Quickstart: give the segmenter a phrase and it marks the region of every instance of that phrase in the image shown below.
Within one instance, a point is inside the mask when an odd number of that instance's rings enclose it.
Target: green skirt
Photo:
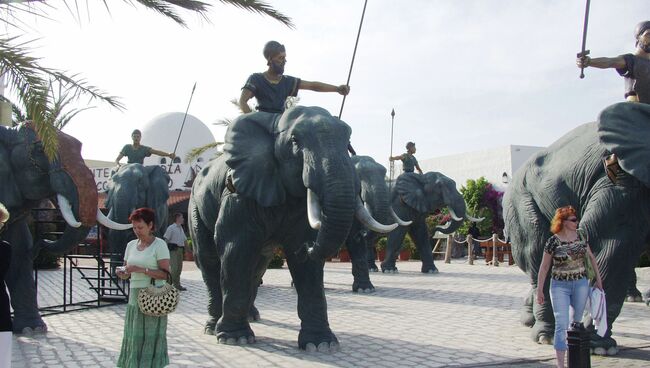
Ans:
[[[126,313],[122,343],[120,354],[116,367],[133,368],[156,368],[163,367],[169,364],[166,335],[167,323],[167,316],[159,317],[148,316],[143,314],[140,310],[137,301],[137,296],[140,288],[131,288],[130,293],[129,300]]]

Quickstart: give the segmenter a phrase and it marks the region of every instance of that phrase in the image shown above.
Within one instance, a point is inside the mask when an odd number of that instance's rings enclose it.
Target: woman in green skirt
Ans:
[[[159,286],[165,282],[169,268],[170,255],[165,241],[152,235],[155,227],[155,214],[153,210],[148,208],[139,208],[132,212],[128,220],[133,224],[133,230],[137,238],[128,243],[124,257],[124,266],[117,269],[118,276],[125,279],[130,277],[130,293],[125,320],[124,330],[120,355],[117,363],[118,367],[132,368],[149,367],[154,368],[163,367],[169,364],[166,335],[167,323],[167,316],[157,317],[144,315],[139,308],[137,298],[139,290],[148,287],[154,278]]]

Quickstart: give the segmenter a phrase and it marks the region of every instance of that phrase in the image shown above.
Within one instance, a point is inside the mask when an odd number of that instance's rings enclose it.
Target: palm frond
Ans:
[[[191,149],[186,155],[185,157],[185,161],[189,163],[190,162],[192,162],[202,155],[202,154],[211,149],[216,148],[220,145],[224,144],[224,142],[213,142],[203,146]],[[215,156],[217,156],[221,153],[217,153],[217,155]]]
[[[8,78],[10,89],[16,94],[19,103],[25,107],[25,115],[34,122],[38,134],[43,143],[44,150],[50,159],[54,158],[58,147],[56,131],[55,122],[61,111],[56,112],[55,99],[50,96],[51,85],[50,80],[54,80],[61,84],[70,91],[70,98],[76,99],[82,95],[89,96],[90,100],[99,99],[120,110],[124,106],[114,97],[105,95],[95,87],[89,85],[83,80],[75,80],[76,76],[67,76],[62,72],[43,67],[39,63],[39,59],[31,56],[27,47],[29,42],[14,44],[17,38],[0,38],[0,75],[4,74]],[[67,116],[70,118],[76,114]]]
[[[223,3],[229,4],[249,11],[268,16],[280,22],[290,28],[294,29],[295,27],[290,18],[279,12],[273,8],[273,7],[262,1],[252,0],[219,0]]]

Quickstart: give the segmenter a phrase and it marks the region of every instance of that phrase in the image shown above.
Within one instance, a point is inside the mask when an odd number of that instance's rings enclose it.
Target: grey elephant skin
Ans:
[[[428,230],[425,222],[426,218],[437,210],[446,207],[455,215],[456,219],[452,219],[449,223],[437,226],[435,230],[447,234],[452,233],[458,229],[463,222],[466,215],[466,206],[463,198],[456,188],[456,184],[453,180],[438,172],[428,172],[423,174],[413,173],[403,173],[397,179],[391,193],[391,206],[399,218],[405,221],[412,221],[411,226],[400,226],[391,232],[388,237],[385,259],[381,264],[382,272],[397,272],[395,264],[405,235],[409,233],[417,248],[422,260],[421,273],[437,273],[438,271],[434,263]]]
[[[220,343],[249,343],[254,341],[254,334],[248,322],[248,313],[251,309],[261,277],[272,256],[273,247],[282,244],[298,296],[298,315],[302,322],[297,344],[303,349],[326,346],[328,350],[339,345],[329,326],[323,283],[324,259],[336,253],[345,240],[352,225],[356,195],[360,188],[346,150],[351,132],[349,126],[319,107],[294,107],[280,115],[258,112],[242,115],[231,124],[227,132],[223,155],[211,162],[198,175],[194,183],[189,206],[189,227],[194,246],[195,258],[208,288],[209,299],[208,306],[209,319],[206,324],[206,333],[215,333]],[[315,212],[322,213],[319,231],[310,227],[307,218],[307,196],[315,197],[322,208]]]
[[[38,309],[33,274],[33,260],[41,249],[60,254],[70,249],[86,237],[91,227],[95,224],[97,213],[97,193],[93,176],[81,157],[81,143],[68,135],[58,131],[59,149],[55,160],[50,162],[45,155],[40,142],[30,122],[11,128],[0,126],[0,200],[10,212],[11,218],[0,238],[12,244],[12,252],[11,263],[6,280],[14,313],[13,327],[15,332],[46,331],[47,327],[41,318]],[[57,195],[66,199],[71,206],[73,215],[80,223],[66,227],[60,239],[52,242],[45,240],[34,242],[26,221],[34,205],[43,199],[53,199]]]
[[[128,218],[134,209],[145,207],[153,209],[156,215],[155,234],[161,238],[167,225],[168,213],[167,201],[169,197],[169,176],[161,166],[146,166],[136,163],[122,165],[118,170],[112,174],[106,199],[106,207],[109,211],[109,219],[119,223],[129,223]],[[125,249],[129,241],[136,238],[132,230],[114,230],[110,228],[108,238],[113,261],[117,263],[122,262]]]
[[[395,222],[390,210],[389,191],[385,180],[386,174],[386,168],[370,157],[357,155],[350,158],[359,179],[361,187],[360,197],[374,219],[384,225],[389,225]],[[352,266],[353,284],[351,289],[355,292],[369,292],[375,289],[369,277],[369,264],[374,265],[374,253],[370,247],[378,236],[377,232],[368,229],[365,225],[355,218],[349,235],[345,243],[350,255]]]
[[[572,204],[580,218],[579,228],[583,230],[596,257],[606,293],[608,329],[604,339],[592,334],[592,348],[614,349],[607,354],[615,353],[616,341],[610,337],[613,324],[620,312],[630,283],[634,278],[634,268],[650,234],[650,166],[648,162],[650,158],[650,105],[626,102],[613,105],[602,111],[597,121],[579,126],[533,157],[516,173],[503,201],[506,236],[512,245],[512,252],[518,266],[530,276],[532,287],[525,300],[521,322],[533,327],[532,336],[535,341],[552,342],[554,322],[548,289],[548,278],[544,285],[537,285],[537,276],[545,242],[551,236],[550,223],[556,208]],[[617,154],[621,171],[616,185],[607,177],[602,160],[612,153]],[[536,289],[543,286],[546,301],[542,306],[535,302]]]

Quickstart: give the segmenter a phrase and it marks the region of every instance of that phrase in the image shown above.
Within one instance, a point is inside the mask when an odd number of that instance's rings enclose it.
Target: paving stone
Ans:
[[[207,317],[206,309],[207,293],[199,271],[190,262],[184,265],[183,282],[189,290],[181,294],[181,301],[176,312],[168,317],[168,339],[171,367],[382,367],[395,368],[400,366],[435,367],[459,366],[476,367],[553,367],[554,352],[551,345],[537,345],[530,337],[530,329],[519,324],[519,314],[524,295],[530,287],[527,276],[515,266],[489,267],[479,263],[472,266],[459,262],[437,265],[442,273],[435,275],[424,275],[419,272],[420,262],[399,262],[399,274],[372,273],[371,278],[377,290],[371,294],[356,294],[351,292],[352,277],[349,263],[326,263],[325,282],[330,326],[341,342],[341,351],[335,354],[302,352],[297,347],[297,337],[301,326],[296,314],[296,293],[290,286],[288,269],[268,270],[255,302],[263,319],[251,325],[257,336],[257,344],[243,347],[218,344],[215,337],[203,334],[203,325]],[[56,366],[71,367],[114,367],[119,355],[126,305],[120,304],[102,308],[52,315],[44,318],[49,327],[49,333],[29,336],[14,336],[12,367]],[[622,350],[617,357],[594,357],[591,365],[596,368],[624,366],[628,368],[645,367],[650,359],[650,344],[647,333],[650,329],[649,309],[642,303],[626,303],[614,326],[614,336]],[[39,305],[44,306],[61,303],[56,287],[62,280],[62,271],[39,272]],[[638,269],[638,289],[643,290],[650,288],[650,269]],[[75,298],[87,298],[88,292],[82,289],[79,281],[73,290]]]

